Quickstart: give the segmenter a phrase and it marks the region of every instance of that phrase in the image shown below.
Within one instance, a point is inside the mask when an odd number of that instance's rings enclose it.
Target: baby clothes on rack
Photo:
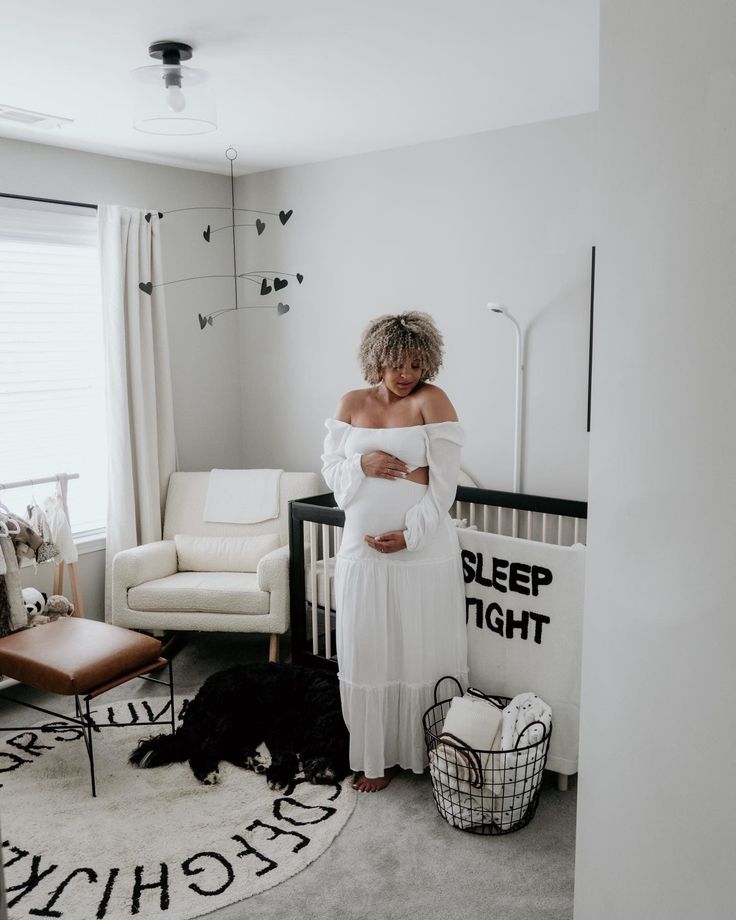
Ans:
[[[48,526],[51,540],[55,546],[60,560],[66,563],[74,563],[78,561],[78,553],[74,541],[71,528],[64,506],[64,501],[61,490],[61,485],[57,482],[56,493],[44,500],[40,509],[44,516]]]
[[[11,537],[6,535],[0,535],[0,554],[3,571],[0,575],[0,580],[3,584],[3,588],[0,592],[0,638],[28,625],[28,615],[22,599],[22,591],[20,574],[14,546]]]

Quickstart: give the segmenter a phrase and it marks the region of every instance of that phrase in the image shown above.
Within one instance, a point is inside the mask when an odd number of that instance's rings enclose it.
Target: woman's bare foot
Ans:
[[[384,789],[390,782],[397,770],[397,766],[385,770],[382,777],[373,778],[367,777],[364,773],[360,773],[353,784],[353,788],[360,792],[375,792]]]

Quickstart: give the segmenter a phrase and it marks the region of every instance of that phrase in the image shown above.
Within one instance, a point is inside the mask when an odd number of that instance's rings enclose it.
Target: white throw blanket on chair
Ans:
[[[278,518],[280,505],[279,494],[280,479],[283,469],[251,469],[245,470],[213,469],[210,473],[203,520],[210,522],[246,524]]]

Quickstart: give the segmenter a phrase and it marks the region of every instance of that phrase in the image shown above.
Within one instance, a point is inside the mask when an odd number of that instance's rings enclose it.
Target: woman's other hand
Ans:
[[[389,479],[401,479],[405,478],[409,471],[408,466],[402,461],[394,456],[382,451],[373,451],[362,455],[361,460],[361,465],[365,475],[371,477]]]
[[[375,537],[367,535],[364,539],[372,548],[381,553],[393,553],[407,548],[403,531],[390,531]]]

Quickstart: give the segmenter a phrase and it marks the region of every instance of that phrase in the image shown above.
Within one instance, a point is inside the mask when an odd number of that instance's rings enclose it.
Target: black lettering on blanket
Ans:
[[[184,874],[188,876],[197,875],[207,871],[207,864],[192,868],[192,864],[196,861],[200,861],[204,858],[215,860],[225,871],[226,879],[219,887],[212,889],[206,889],[193,882],[189,883],[189,888],[203,896],[216,896],[223,893],[232,883],[235,877],[233,868],[229,861],[219,853],[212,851],[202,851],[188,858],[181,864]]]
[[[531,610],[524,610],[517,616],[514,610],[509,608],[504,610],[497,602],[490,602],[485,609],[482,598],[466,597],[466,625],[470,620],[471,610],[474,610],[474,619],[476,628],[481,629],[486,628],[500,636],[509,639],[519,638],[527,641],[531,636],[535,644],[542,644],[543,626],[551,623],[551,617]],[[530,623],[533,624],[533,631],[530,631]]]
[[[53,750],[52,746],[40,744],[36,733],[31,731],[25,731],[18,735],[6,740],[6,743],[11,746],[23,751],[28,754],[38,757],[42,755],[42,750]]]
[[[8,752],[0,751],[0,773],[4,773],[13,771],[17,769],[23,764],[32,763],[33,761],[29,759],[22,758],[18,755]],[[2,788],[2,784],[0,782],[0,788]]]
[[[268,839],[273,840],[280,835],[290,835],[298,838],[297,842],[292,849],[293,854],[297,852],[306,846],[312,841],[309,838],[299,832],[286,830],[264,822],[257,818],[253,823],[246,828],[250,833],[258,827],[272,831],[272,835]]]
[[[160,910],[167,910],[169,907],[169,902],[168,867],[166,863],[160,863],[160,872],[158,880],[145,883],[143,881],[143,873],[146,867],[140,866],[136,866],[135,871],[135,878],[131,904],[131,913],[136,914],[140,912],[141,893],[145,890],[160,888]]]
[[[43,908],[31,908],[28,913],[34,916],[50,918],[62,918],[64,912],[52,909],[69,884],[75,876],[85,874],[90,883],[97,883],[97,873],[92,869],[85,867],[79,867],[70,872],[66,877],[56,888]]]
[[[266,866],[256,871],[256,875],[260,877],[270,871],[278,867],[278,863],[270,859],[258,851],[239,835],[233,835],[232,839],[243,846],[243,850],[235,854],[240,858],[246,857],[252,855],[267,864]]]
[[[24,881],[14,885],[7,885],[7,893],[17,891],[21,892],[15,897],[8,900],[7,907],[10,908],[16,905],[19,901],[36,888],[43,879],[55,871],[59,867],[55,864],[52,864],[47,868],[40,872],[41,856],[33,856],[31,859],[31,864],[28,877]],[[5,863],[7,867],[11,863]],[[25,857],[30,854],[24,853]]]
[[[541,589],[553,583],[553,575],[550,569],[540,566],[516,562],[493,556],[490,562],[484,563],[483,553],[462,549],[461,555],[465,584],[474,582],[484,587],[491,587],[502,593],[510,592],[537,597]]]
[[[68,723],[60,722],[51,722],[40,726],[41,733],[46,733],[53,734],[53,740],[59,742],[76,741],[83,737],[83,730]]]
[[[95,916],[97,920],[103,920],[107,913],[107,909],[115,882],[120,870],[116,866],[110,869],[104,892],[97,909]]]
[[[316,824],[329,819],[336,813],[336,809],[328,806],[316,805],[306,805],[289,796],[284,796],[274,800],[273,813],[275,818],[297,826]],[[283,807],[285,803],[296,808],[304,809],[307,812],[321,811],[322,814],[312,820],[298,820],[285,814]]]

